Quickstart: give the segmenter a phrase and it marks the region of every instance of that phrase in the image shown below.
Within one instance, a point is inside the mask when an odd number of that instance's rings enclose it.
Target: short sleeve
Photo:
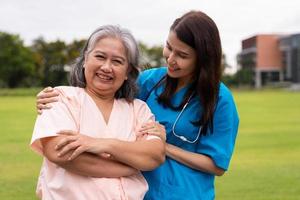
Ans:
[[[31,148],[38,153],[42,155],[42,147],[40,139],[48,137],[57,136],[57,132],[61,130],[74,130],[74,131],[78,130],[78,110],[77,103],[74,97],[70,97],[68,90],[68,88],[59,88],[58,90],[60,94],[59,101],[51,104],[52,108],[47,110],[44,110],[42,114],[38,115],[35,123],[32,137],[31,142]]]
[[[140,100],[136,99],[134,102],[135,117],[136,121],[136,132],[141,126],[141,125],[148,122],[155,121],[155,118],[149,107],[148,107],[146,103]],[[148,139],[152,139],[156,138],[159,139],[159,137],[151,135],[147,135],[146,137],[147,141]]]
[[[238,115],[234,101],[228,89],[224,93],[220,95],[216,109],[214,114],[213,123],[213,133],[209,132],[209,134],[201,137],[198,148],[198,153],[207,155],[212,158],[212,159],[217,166],[227,171],[230,161],[234,148],[238,129],[239,121]]]

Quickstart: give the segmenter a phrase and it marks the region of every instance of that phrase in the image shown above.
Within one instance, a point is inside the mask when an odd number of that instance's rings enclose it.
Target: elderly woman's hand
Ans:
[[[105,152],[105,148],[108,143],[108,139],[95,138],[75,132],[75,131],[64,130],[57,133],[60,135],[64,135],[65,137],[58,142],[55,148],[58,152],[58,156],[61,157],[68,153],[71,153],[71,155],[68,159],[68,160],[72,160],[82,153],[87,152],[99,155],[103,157],[108,158],[111,156]]]
[[[51,107],[52,106],[48,104],[50,103],[59,101],[58,100],[59,93],[56,90],[51,87],[46,87],[48,88],[45,88],[37,94],[36,99],[36,106],[38,114],[42,114],[42,111],[45,109],[50,109]]]
[[[139,130],[138,131],[137,136],[139,137],[146,134],[151,135],[157,136],[161,138],[164,141],[166,141],[166,131],[164,126],[157,122],[149,122],[144,124],[143,124]]]

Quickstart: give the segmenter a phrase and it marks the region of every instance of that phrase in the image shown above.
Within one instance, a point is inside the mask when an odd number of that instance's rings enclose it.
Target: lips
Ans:
[[[96,73],[96,76],[102,80],[105,81],[112,81],[113,80],[113,76],[109,74],[100,73]]]
[[[169,65],[168,70],[172,72],[176,72],[176,71],[180,70],[180,68],[172,67],[170,67]]]

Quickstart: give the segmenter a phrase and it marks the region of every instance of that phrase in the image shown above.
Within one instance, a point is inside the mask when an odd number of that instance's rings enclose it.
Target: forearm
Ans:
[[[127,165],[111,159],[105,158],[88,153],[83,153],[73,160],[68,160],[72,152],[67,153],[63,156],[58,157],[58,151],[55,150],[56,141],[60,138],[56,137],[52,137],[54,138],[48,138],[43,140],[44,152],[45,157],[52,162],[67,170],[72,172],[78,174],[85,176],[99,177],[99,178],[103,177],[112,178],[125,176],[129,176],[133,174],[137,173],[137,170]]]
[[[166,155],[171,158],[191,168],[208,173],[210,173],[219,176],[223,175],[225,171],[222,169],[216,166],[213,161],[210,157],[202,154],[186,151],[180,148],[170,144],[166,144]]]
[[[151,170],[155,168],[164,162],[165,156],[165,146],[163,142],[159,139],[153,139],[149,140],[143,140],[131,142],[124,141],[118,140],[113,140],[108,143],[110,143],[107,150],[107,153],[111,154],[115,159],[121,162],[143,171],[147,171]]]
[[[56,163],[63,168],[74,173],[79,174],[85,176],[89,176],[101,178],[103,177],[110,178],[116,178],[120,177],[129,176],[137,173],[139,171],[138,170],[134,168],[116,161],[104,158],[91,154],[87,153],[83,153],[73,160],[72,161],[58,162],[60,163]]]

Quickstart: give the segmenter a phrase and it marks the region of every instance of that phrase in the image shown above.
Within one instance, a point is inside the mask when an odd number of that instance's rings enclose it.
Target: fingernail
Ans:
[[[61,153],[56,154],[58,155],[59,158],[61,155]]]

